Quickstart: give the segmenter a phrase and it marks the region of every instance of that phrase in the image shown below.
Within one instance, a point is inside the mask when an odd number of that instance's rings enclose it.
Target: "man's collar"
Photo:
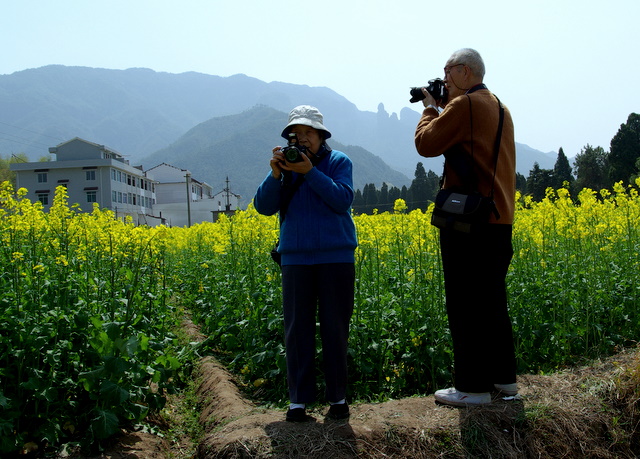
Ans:
[[[483,89],[488,89],[486,85],[482,83],[479,83],[468,90],[465,94],[470,94],[476,91]]]

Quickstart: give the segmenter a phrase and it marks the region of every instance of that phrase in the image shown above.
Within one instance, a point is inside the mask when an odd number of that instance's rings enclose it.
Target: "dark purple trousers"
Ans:
[[[290,401],[294,403],[313,403],[316,398],[316,323],[319,322],[322,348],[324,379],[326,387],[325,394],[327,401],[336,402],[346,398],[347,374],[347,358],[349,323],[353,312],[354,296],[355,268],[353,263],[339,263],[335,264],[303,265],[282,265],[283,299],[287,372]]]

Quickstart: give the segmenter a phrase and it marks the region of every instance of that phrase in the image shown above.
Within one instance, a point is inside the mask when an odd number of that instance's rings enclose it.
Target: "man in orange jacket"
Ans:
[[[479,230],[469,233],[448,229],[440,229],[440,242],[446,293],[446,305],[454,352],[454,387],[436,391],[435,396],[437,402],[454,406],[477,405],[491,403],[493,390],[510,396],[517,395],[516,364],[511,323],[507,307],[506,276],[513,253],[511,238],[515,204],[515,147],[513,122],[509,111],[505,107],[497,161],[494,152],[500,117],[500,103],[483,82],[485,70],[484,63],[479,53],[472,49],[460,49],[450,57],[444,68],[448,100],[438,101],[423,88],[425,108],[416,129],[415,141],[418,154],[427,157],[446,156],[443,189],[452,189],[465,194],[478,192],[484,196],[493,194],[496,210]]]

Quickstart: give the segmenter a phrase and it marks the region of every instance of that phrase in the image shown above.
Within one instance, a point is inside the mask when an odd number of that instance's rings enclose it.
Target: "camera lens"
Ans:
[[[415,88],[411,88],[410,93],[411,96],[410,103],[414,103],[422,100],[426,97],[422,91],[422,88],[418,88],[414,87]]]
[[[294,146],[284,147],[283,151],[286,161],[293,163],[296,162],[302,161],[301,154],[300,150],[296,147]]]

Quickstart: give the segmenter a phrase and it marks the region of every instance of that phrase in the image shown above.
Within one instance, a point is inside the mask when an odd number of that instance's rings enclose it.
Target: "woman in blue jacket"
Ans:
[[[278,251],[281,256],[286,356],[290,406],[285,417],[289,421],[298,422],[307,420],[306,405],[315,401],[316,392],[315,365],[315,337],[316,315],[320,324],[326,390],[325,395],[330,405],[328,417],[341,420],[350,416],[346,400],[347,368],[347,347],[350,319],[353,311],[355,278],[354,253],[357,243],[355,226],[351,217],[351,206],[354,195],[352,179],[352,162],[344,153],[333,150],[325,142],[332,135],[323,124],[323,117],[316,107],[301,105],[290,111],[288,122],[281,135],[288,140],[291,133],[296,134],[299,148],[303,151],[298,160],[288,161],[281,146],[273,147],[270,163],[271,171],[259,187],[254,198],[255,209],[261,214],[270,215],[280,212],[281,225]]]

